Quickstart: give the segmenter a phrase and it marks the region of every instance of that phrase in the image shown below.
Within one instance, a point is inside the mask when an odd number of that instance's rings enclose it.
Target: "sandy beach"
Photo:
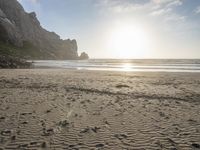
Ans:
[[[9,70],[0,70],[0,150],[9,149],[51,149],[60,150],[64,149],[85,150],[91,149],[136,150],[187,150],[200,149],[200,73],[165,73],[115,72],[93,71],[82,71],[54,69],[33,69]]]

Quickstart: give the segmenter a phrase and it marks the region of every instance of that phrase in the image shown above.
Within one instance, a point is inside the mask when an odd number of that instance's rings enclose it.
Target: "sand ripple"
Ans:
[[[84,149],[104,149],[151,150],[185,150],[200,149],[200,78],[199,74],[187,74],[159,73],[118,73],[69,71],[55,70],[1,70],[0,79],[0,149],[67,149]]]

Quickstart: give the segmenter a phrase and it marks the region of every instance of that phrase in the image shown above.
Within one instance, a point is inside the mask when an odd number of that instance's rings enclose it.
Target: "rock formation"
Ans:
[[[29,62],[26,62],[25,60],[9,56],[1,56],[0,54],[0,69],[5,68],[12,68],[12,69],[16,68],[14,69],[19,68],[31,68],[32,66],[33,65]]]
[[[81,60],[89,59],[89,57],[87,53],[83,52],[82,52],[79,58]]]
[[[0,42],[2,43],[11,44],[15,46],[23,49],[23,57],[31,59],[78,59],[77,46],[76,40],[64,40],[60,39],[59,35],[53,32],[50,32],[42,28],[39,21],[38,21],[34,12],[28,14],[19,3],[17,0],[0,0]]]

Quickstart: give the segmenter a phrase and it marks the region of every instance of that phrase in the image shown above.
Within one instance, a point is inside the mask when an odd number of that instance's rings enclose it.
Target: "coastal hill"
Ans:
[[[68,39],[63,41],[56,33],[45,30],[40,24],[36,16],[36,12],[27,13],[21,5],[17,0],[0,0],[0,55],[9,55],[16,56],[21,58],[30,59],[79,59],[77,49],[78,49],[76,40],[72,40]]]

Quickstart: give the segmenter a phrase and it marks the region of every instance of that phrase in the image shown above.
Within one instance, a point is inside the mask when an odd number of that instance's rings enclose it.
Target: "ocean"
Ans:
[[[90,59],[88,60],[38,60],[30,61],[34,63],[33,64],[34,68],[51,68],[68,69],[85,70],[89,70],[110,71],[114,71],[135,72],[200,72],[200,59]]]

